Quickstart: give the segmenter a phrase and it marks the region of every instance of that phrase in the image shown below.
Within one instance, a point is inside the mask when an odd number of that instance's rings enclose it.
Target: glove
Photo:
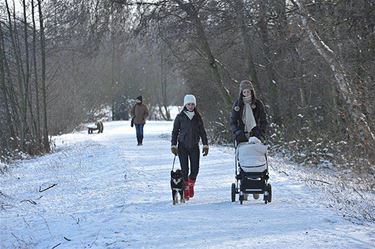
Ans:
[[[202,154],[203,152],[203,156],[207,156],[209,149],[208,145],[204,145],[203,147]]]
[[[248,140],[245,134],[242,130],[239,130],[235,132],[235,140],[239,143],[243,142],[247,142]]]
[[[132,128],[134,125],[134,118],[132,118],[131,121],[130,125],[131,125]]]
[[[176,157],[178,153],[178,149],[177,146],[171,146],[171,151]]]

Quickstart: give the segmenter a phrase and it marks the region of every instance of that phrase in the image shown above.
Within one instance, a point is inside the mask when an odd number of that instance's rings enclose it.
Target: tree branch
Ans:
[[[39,192],[43,192],[55,186],[57,186],[57,184],[52,184],[52,185],[44,189],[41,189],[41,185],[39,188]]]

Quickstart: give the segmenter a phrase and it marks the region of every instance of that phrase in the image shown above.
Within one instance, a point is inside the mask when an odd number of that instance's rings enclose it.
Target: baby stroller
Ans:
[[[231,198],[232,202],[236,202],[236,194],[239,194],[239,199],[241,206],[245,199],[245,195],[252,194],[263,194],[263,199],[266,204],[272,200],[272,193],[271,184],[268,183],[269,177],[267,155],[267,146],[262,144],[257,138],[251,137],[248,142],[236,144],[235,157],[235,173],[236,183],[232,183],[231,190]]]

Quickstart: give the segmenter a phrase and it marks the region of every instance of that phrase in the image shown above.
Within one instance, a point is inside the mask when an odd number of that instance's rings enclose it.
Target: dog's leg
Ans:
[[[177,204],[176,203],[177,195],[176,196],[176,191],[174,190],[172,190],[172,195],[173,205]]]
[[[181,190],[179,191],[180,199],[181,203],[185,203],[185,200],[183,196],[183,191]]]

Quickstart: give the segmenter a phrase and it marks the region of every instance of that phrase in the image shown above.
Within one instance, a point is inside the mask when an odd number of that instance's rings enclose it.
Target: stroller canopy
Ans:
[[[267,150],[268,146],[262,144],[256,143],[258,144],[248,143],[241,143],[237,146],[236,151],[236,156],[241,168],[250,168],[259,167],[263,166],[266,167],[267,160],[266,156],[267,154]]]

